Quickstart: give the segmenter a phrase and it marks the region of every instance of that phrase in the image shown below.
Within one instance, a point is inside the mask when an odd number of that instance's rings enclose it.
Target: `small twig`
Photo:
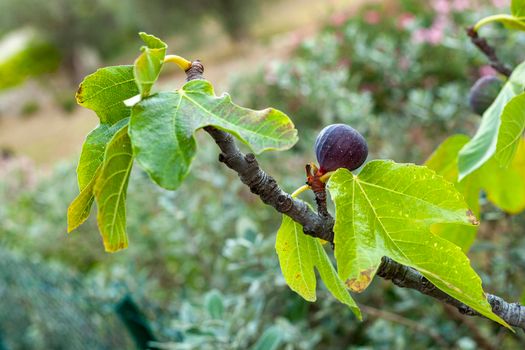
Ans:
[[[477,31],[475,31],[473,27],[467,27],[466,31],[472,42],[489,60],[490,65],[498,72],[507,77],[510,77],[512,70],[509,68],[499,60],[496,54],[496,50],[491,46],[488,43],[484,38],[480,37]]]

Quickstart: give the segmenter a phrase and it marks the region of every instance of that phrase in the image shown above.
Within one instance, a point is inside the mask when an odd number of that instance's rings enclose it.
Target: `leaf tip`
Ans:
[[[81,225],[87,218],[87,217],[84,219],[79,221],[79,219],[74,217],[74,212],[75,210],[73,204],[75,203],[73,203],[68,207],[67,214],[67,220],[66,218],[67,224],[67,234],[71,233],[73,231]]]
[[[68,219],[66,233],[69,234],[76,229],[76,226],[71,223],[69,217]]]
[[[104,247],[106,252],[109,253],[114,253],[127,248],[128,246],[127,242],[121,241],[123,242],[119,242],[116,244],[112,244],[108,242],[104,241]]]
[[[359,308],[357,307],[351,307],[352,310],[354,314],[361,323],[363,321],[363,317],[361,312]]]

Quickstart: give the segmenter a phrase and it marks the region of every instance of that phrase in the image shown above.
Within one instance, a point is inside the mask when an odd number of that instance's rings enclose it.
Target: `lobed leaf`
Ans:
[[[133,162],[133,155],[130,140],[128,134],[128,125],[124,125],[113,137],[108,144],[105,153],[102,168],[93,190],[98,208],[97,221],[106,251],[113,252],[126,248],[128,245],[128,240],[126,232],[126,195],[129,177]]]
[[[80,193],[73,201],[69,207],[67,217],[69,233],[82,224],[88,218],[94,199],[94,187],[100,172],[108,143],[121,128],[128,125],[131,108],[125,105],[124,101],[138,94],[138,90],[133,77],[133,66],[113,66],[100,69],[85,78],[78,89],[76,97],[79,104],[96,112],[101,122],[95,129],[88,134],[84,143],[77,168],[77,176]]]
[[[328,183],[328,187],[335,204],[336,211],[335,234],[334,242],[339,275],[352,290],[360,292],[368,286],[376,272],[383,256],[387,256],[402,264],[415,268],[441,290],[471,307],[483,315],[503,325],[509,326],[493,313],[481,286],[481,280],[471,267],[469,260],[458,246],[430,232],[431,225],[439,223],[448,223],[470,225],[477,225],[477,220],[468,209],[460,193],[447,181],[428,168],[409,164],[399,164],[389,161],[372,161],[365,166],[357,177],[345,169],[339,169],[331,177]]]
[[[197,130],[206,126],[213,126],[230,133],[249,146],[252,151],[256,153],[272,149],[279,150],[288,149],[297,142],[297,132],[289,118],[283,113],[275,109],[253,110],[241,107],[233,103],[229,95],[215,96],[212,85],[204,80],[194,80],[185,84],[181,89],[174,92],[163,92],[144,99],[133,108],[130,124],[130,132],[134,153],[139,163],[156,183],[167,189],[176,189],[187,175],[196,151],[196,143],[194,135]]]
[[[294,221],[289,217],[284,214],[281,226],[278,231],[276,241],[276,248],[282,272],[285,279],[290,288],[307,300],[312,302],[316,300],[316,279],[314,268],[317,268],[321,278],[328,289],[336,299],[350,307],[356,316],[361,319],[360,311],[348,292],[344,284],[339,277],[319,240],[313,237],[304,234],[302,226]]]
[[[508,102],[516,96],[522,93],[525,86],[525,61],[514,70],[511,76],[502,89],[494,102],[483,115],[481,123],[474,137],[460,150],[458,163],[459,171],[459,181],[479,168],[493,156],[496,151],[496,147],[498,140],[498,132],[501,122],[500,118]]]
[[[77,176],[80,193],[73,201],[68,208],[67,217],[67,229],[68,233],[73,231],[86,221],[89,216],[94,199],[93,189],[101,170],[107,144],[119,129],[129,124],[129,118],[125,118],[113,125],[105,124],[101,124],[91,132],[88,135],[84,144],[77,169]]]
[[[516,96],[509,101],[505,107],[501,116],[501,122],[498,133],[498,137],[495,156],[502,167],[508,167],[513,159],[522,136],[525,129],[525,93]]]
[[[142,32],[138,33],[146,45],[141,48],[142,53],[136,60],[134,64],[134,69],[133,71],[136,83],[142,97],[148,96],[159,75],[164,62],[165,54],[166,56],[167,45],[157,37]]]
[[[100,124],[88,134],[82,148],[82,150],[77,168],[77,173],[79,188],[82,191],[93,179],[97,170],[102,163],[107,144],[115,134],[119,130],[125,125],[129,125],[129,118],[126,117],[114,124]]]
[[[138,94],[138,89],[135,83],[133,72],[133,66],[128,65],[124,66],[113,66],[100,69],[94,73],[86,77],[80,85],[76,95],[77,103],[82,106],[95,111],[99,118],[101,123],[113,124],[124,118],[129,117],[130,113],[130,108],[125,105],[124,101]]]

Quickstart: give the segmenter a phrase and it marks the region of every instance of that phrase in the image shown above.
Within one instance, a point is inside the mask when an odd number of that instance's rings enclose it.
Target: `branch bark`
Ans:
[[[468,27],[466,31],[472,42],[489,60],[491,67],[501,74],[505,75],[506,77],[510,77],[512,70],[509,68],[498,59],[495,49],[491,46],[488,43],[484,38],[480,37],[473,27]]]
[[[333,221],[312,211],[304,202],[295,199],[289,194],[282,190],[274,179],[260,168],[254,155],[250,153],[245,155],[238,148],[232,135],[213,127],[209,126],[203,129],[213,138],[220,149],[219,161],[238,173],[240,180],[250,188],[251,192],[259,196],[264,203],[273,207],[279,212],[287,215],[303,226],[304,233],[333,243]],[[458,309],[460,313],[470,316],[482,316],[470,307],[446,294],[435,286],[415,269],[402,265],[387,257],[383,257],[376,275],[390,281],[399,287],[413,289],[432,297],[443,303],[453,306]],[[517,303],[508,303],[500,297],[487,293],[487,300],[491,306],[494,313],[511,325],[525,330],[525,307]],[[186,71],[188,81],[195,79],[203,79],[204,66],[198,61],[194,61],[190,69]]]
[[[396,285],[403,288],[408,288],[416,290],[421,293],[432,297],[444,303],[456,307],[461,314],[469,316],[482,316],[479,313],[463,303],[457,300],[440,290],[416,270],[410,267],[402,265],[387,257],[383,257],[376,275],[390,281]],[[487,294],[487,300],[491,306],[493,312],[507,322],[508,324],[525,330],[525,307],[517,303],[510,303],[499,297],[491,294]]]

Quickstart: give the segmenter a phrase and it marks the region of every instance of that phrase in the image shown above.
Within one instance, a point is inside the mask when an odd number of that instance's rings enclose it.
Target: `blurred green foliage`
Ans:
[[[60,63],[60,55],[55,46],[41,40],[36,40],[31,42],[23,49],[6,59],[0,62],[0,91],[20,84],[28,78],[33,76],[37,76],[55,71],[58,67]]]
[[[138,0],[94,0],[90,1],[80,0],[1,0],[0,5],[0,37],[10,31],[25,27],[32,27],[60,51],[63,67],[74,81],[80,80],[79,61],[83,49],[88,48],[96,51],[103,59],[114,58],[127,48],[130,42],[136,45],[136,34],[140,31],[152,32],[165,37],[176,35],[180,37],[191,36],[198,39],[200,31],[197,24],[208,18],[214,18],[221,24],[228,36],[234,40],[240,40],[247,36],[251,19],[257,14],[259,0],[222,0],[218,1],[204,0],[181,1],[161,0],[142,1]],[[0,84],[5,84],[2,79],[0,75]]]
[[[465,324],[450,318],[441,304],[410,290],[399,289],[388,282],[377,280],[362,294],[356,296],[358,303],[365,306],[363,323],[358,322],[350,311],[335,301],[323,287],[316,303],[307,303],[286,286],[280,272],[274,248],[275,233],[281,219],[270,209],[265,207],[242,186],[233,173],[225,169],[216,159],[216,146],[204,137],[191,176],[177,192],[169,192],[156,187],[142,171],[135,171],[131,178],[128,210],[131,247],[119,254],[107,254],[101,249],[95,221],[91,219],[75,233],[66,237],[64,212],[76,192],[73,164],[63,164],[39,181],[35,181],[35,169],[20,159],[4,161],[0,185],[0,238],[1,249],[15,252],[21,265],[36,259],[43,270],[50,264],[60,271],[55,281],[42,272],[40,279],[30,284],[9,283],[10,300],[19,300],[22,287],[26,296],[24,312],[33,316],[30,320],[15,322],[21,330],[37,327],[41,338],[27,338],[35,349],[48,348],[37,340],[50,337],[65,347],[72,338],[55,337],[72,328],[65,317],[46,318],[52,311],[41,306],[39,283],[50,285],[56,292],[66,293],[72,282],[68,276],[77,276],[79,299],[69,299],[60,312],[80,315],[78,308],[86,307],[94,315],[85,317],[89,320],[116,316],[110,312],[124,295],[130,294],[139,301],[156,337],[163,347],[170,349],[246,349],[257,344],[271,342],[265,337],[276,336],[281,345],[277,349],[335,349],[386,348],[439,349],[445,347],[473,350],[476,345],[470,330]],[[482,274],[486,289],[516,300],[520,297],[524,280],[525,259],[520,258],[525,247],[525,238],[521,233],[525,224],[521,218],[501,220],[497,210],[491,209],[493,220],[488,218],[482,239],[474,245],[471,256],[476,270]],[[296,163],[297,155],[280,157],[280,164],[291,163],[279,171],[274,159],[261,159],[264,166],[286,184],[301,184],[302,172]],[[472,321],[483,335],[493,336],[502,330],[496,325],[476,317]],[[503,330],[501,343],[511,347],[524,340],[522,335],[513,336]],[[3,303],[4,315],[9,314],[18,303]],[[113,334],[124,336],[124,328],[111,325]],[[6,281],[6,273],[14,274],[11,268],[1,269],[1,280]],[[96,339],[108,346],[112,342],[100,336]],[[9,333],[3,337],[13,344]],[[55,294],[59,301],[67,295]],[[42,328],[42,318],[49,325]],[[85,305],[85,297],[92,303]],[[299,163],[307,160],[299,157]]]

